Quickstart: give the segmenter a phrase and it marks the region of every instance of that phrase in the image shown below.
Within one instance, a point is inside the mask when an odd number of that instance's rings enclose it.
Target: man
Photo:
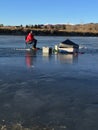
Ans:
[[[29,32],[29,34],[26,36],[25,41],[26,42],[26,45],[30,45],[30,44],[33,44],[32,48],[34,48],[35,49],[36,48],[37,40],[34,38],[33,32],[31,31]],[[34,44],[33,43],[34,43]]]

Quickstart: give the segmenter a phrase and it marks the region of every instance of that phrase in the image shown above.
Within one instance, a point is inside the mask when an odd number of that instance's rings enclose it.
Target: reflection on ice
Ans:
[[[32,68],[34,67],[33,62],[33,57],[36,56],[36,52],[27,51],[26,53],[25,60],[27,67],[29,68],[33,67]]]
[[[47,53],[43,53],[42,56],[44,61],[49,61],[52,55]]]
[[[77,62],[78,62],[78,54],[72,55],[74,54],[59,54],[55,56],[57,60],[58,60],[62,63],[67,63],[71,64]]]

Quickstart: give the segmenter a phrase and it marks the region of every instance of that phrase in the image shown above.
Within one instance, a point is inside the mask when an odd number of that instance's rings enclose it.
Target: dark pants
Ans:
[[[33,41],[26,42],[26,46],[27,44],[33,44],[33,47],[36,48],[36,45],[37,45],[37,40],[36,39],[33,39]],[[33,43],[34,43],[34,44]]]

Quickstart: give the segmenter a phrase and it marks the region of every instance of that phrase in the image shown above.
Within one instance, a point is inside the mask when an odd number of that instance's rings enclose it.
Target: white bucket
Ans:
[[[52,48],[47,47],[43,47],[42,49],[43,53],[51,54],[52,52]]]

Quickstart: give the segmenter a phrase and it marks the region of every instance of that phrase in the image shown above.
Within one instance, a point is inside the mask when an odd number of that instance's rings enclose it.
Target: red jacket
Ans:
[[[26,42],[33,41],[34,37],[33,34],[29,33],[26,38]]]

